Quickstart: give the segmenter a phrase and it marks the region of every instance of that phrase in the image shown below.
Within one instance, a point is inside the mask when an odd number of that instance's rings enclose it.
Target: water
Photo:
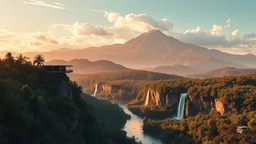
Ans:
[[[181,120],[184,116],[185,101],[187,94],[188,93],[184,93],[182,94],[181,94],[178,107],[177,117],[173,119]]]
[[[139,140],[143,142],[143,144],[163,144],[163,141],[162,143],[161,139],[156,138],[149,135],[144,134],[144,132],[142,128],[143,124],[143,118],[141,118],[135,115],[131,112],[130,112],[126,106],[120,105],[120,106],[125,112],[131,116],[131,119],[128,121],[126,123],[123,129],[123,130],[127,132],[127,136],[131,137],[134,136]]]
[[[149,95],[150,91],[148,90],[145,103],[144,106],[147,106],[149,101]]]
[[[98,84],[95,85],[95,90],[93,96],[96,96],[98,89]]]

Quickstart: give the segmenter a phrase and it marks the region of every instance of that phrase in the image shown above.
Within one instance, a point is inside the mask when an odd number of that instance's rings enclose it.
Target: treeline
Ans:
[[[256,139],[256,115],[255,111],[256,107],[256,76],[254,73],[249,75],[233,76],[217,78],[201,79],[187,79],[179,80],[161,81],[152,83],[150,87],[155,90],[163,93],[179,94],[185,92],[189,93],[186,102],[186,108],[185,113],[189,115],[181,121],[173,120],[164,120],[160,121],[149,119],[144,119],[144,131],[150,133],[157,133],[162,135],[167,143],[205,143],[209,144],[222,143],[227,144],[232,143],[236,144],[241,143],[248,144],[255,143]],[[219,100],[223,105],[223,115],[216,111],[216,106],[214,105],[215,99]],[[236,132],[237,126],[244,126],[244,125],[249,127],[249,132],[244,134],[240,134]],[[198,108],[194,107],[195,102]]]
[[[207,115],[203,114],[199,114],[196,116],[190,117],[179,121],[173,120],[168,119],[160,121],[148,119],[144,119],[144,123],[143,128],[145,132],[153,134],[160,134],[163,136],[165,143],[170,143],[193,144],[195,143],[200,144],[202,143],[207,144],[215,144],[219,143],[228,144],[251,144],[256,143],[256,113],[253,111],[243,114],[235,114],[222,116],[218,113],[214,111]],[[242,126],[247,124],[249,128],[249,132],[243,134],[237,133],[237,126]]]
[[[166,95],[166,93],[179,95],[181,93],[187,92],[190,99],[191,100],[195,99],[200,101],[206,104],[212,102],[216,99],[221,101],[225,106],[226,104],[229,113],[241,113],[250,111],[256,108],[256,74],[248,74],[250,75],[232,76],[222,77],[218,78],[198,79],[191,79],[173,80],[153,82],[150,86],[150,88],[160,92]]]
[[[96,83],[113,81],[118,80],[128,80],[147,81],[156,80],[175,79],[182,78],[182,77],[175,75],[164,74],[160,73],[152,72],[137,70],[128,70],[124,71],[108,72],[103,73],[93,74],[73,74],[69,75],[70,79],[75,81],[80,85],[83,87],[86,87],[91,85],[92,84],[96,84]]]
[[[127,138],[125,133],[117,129],[107,133],[105,127],[101,126],[110,124],[105,121],[100,123],[96,115],[92,110],[92,106],[91,106],[81,98],[82,91],[82,87],[78,86],[76,82],[71,82],[65,74],[59,74],[57,75],[49,73],[43,68],[37,67],[44,64],[44,59],[42,55],[37,55],[31,63],[28,58],[21,55],[15,58],[11,53],[7,53],[4,59],[0,59],[0,89],[1,93],[0,98],[0,143],[3,144],[84,144],[121,143],[128,144],[137,143],[134,138]],[[60,82],[66,82],[72,91],[72,99],[66,97],[60,94]],[[115,121],[120,124],[120,121],[112,119],[108,117],[108,121]],[[120,120],[124,121],[124,118]]]

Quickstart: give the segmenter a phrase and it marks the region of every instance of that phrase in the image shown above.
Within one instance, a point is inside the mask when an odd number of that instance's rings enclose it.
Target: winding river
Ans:
[[[163,144],[163,143],[160,139],[152,137],[152,136],[144,134],[142,127],[143,125],[143,118],[139,117],[135,115],[131,112],[130,112],[126,106],[122,105],[119,106],[124,110],[124,112],[130,115],[131,117],[132,118],[128,121],[126,123],[123,129],[123,130],[127,132],[127,136],[131,137],[134,136],[139,140],[143,142],[143,144]]]

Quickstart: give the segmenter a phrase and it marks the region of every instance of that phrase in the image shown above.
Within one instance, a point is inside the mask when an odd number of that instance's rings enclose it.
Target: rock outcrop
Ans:
[[[190,116],[194,116],[198,114],[199,113],[209,114],[212,110],[216,110],[218,112],[222,115],[226,114],[228,110],[227,111],[227,106],[219,100],[214,98],[210,98],[210,100],[206,100],[208,101],[198,98],[193,98],[189,96],[187,97],[189,97],[186,102],[186,106],[185,113],[186,117]]]
[[[60,83],[60,94],[70,99],[72,99],[73,95],[72,97],[72,91],[69,85],[66,81],[62,80]]]
[[[226,113],[227,113],[227,109],[225,105],[219,100],[215,99],[215,105],[216,111],[220,112],[222,116],[223,115]]]
[[[161,106],[172,105],[177,104],[179,100],[179,96],[177,95],[170,94],[166,93],[162,93],[151,89],[149,91],[149,102],[147,103],[152,104],[153,104],[157,106]]]

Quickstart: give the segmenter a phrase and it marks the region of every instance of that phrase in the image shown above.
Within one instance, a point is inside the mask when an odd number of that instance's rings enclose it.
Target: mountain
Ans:
[[[228,67],[224,67],[224,68],[212,70],[205,72],[200,73],[202,74],[198,73],[200,74],[189,75],[192,77],[204,78],[217,77],[228,76],[235,75],[250,74],[254,74],[256,73],[256,69],[248,68],[240,68]]]
[[[167,66],[160,66],[152,68],[145,68],[145,70],[149,70],[150,71],[163,73],[170,74],[174,74],[183,75],[192,74],[196,72],[197,71],[187,66],[179,64],[173,64],[175,65]]]
[[[118,71],[129,70],[129,69],[123,66],[112,62],[107,60],[100,60],[92,62],[87,59],[74,59],[69,61],[61,60],[53,60],[46,63],[49,64],[72,64],[74,67],[74,73],[87,74],[99,73],[104,72],[109,72]]]
[[[70,60],[76,58],[84,58],[89,59],[94,61],[96,60],[105,59],[131,67],[135,68],[142,67],[155,67],[165,65],[169,65],[180,64],[191,67],[194,69],[207,70],[215,68],[219,68],[228,66],[231,67],[255,67],[256,55],[234,55],[222,52],[217,50],[204,48],[191,44],[182,42],[172,37],[167,36],[158,30],[154,30],[149,32],[141,34],[141,35],[123,44],[116,44],[98,47],[91,47],[83,49],[73,50],[75,49],[63,49],[46,52],[42,53],[47,60],[57,59],[61,59]],[[32,52],[24,54],[30,57],[36,54]],[[206,62],[210,60],[210,63]]]

